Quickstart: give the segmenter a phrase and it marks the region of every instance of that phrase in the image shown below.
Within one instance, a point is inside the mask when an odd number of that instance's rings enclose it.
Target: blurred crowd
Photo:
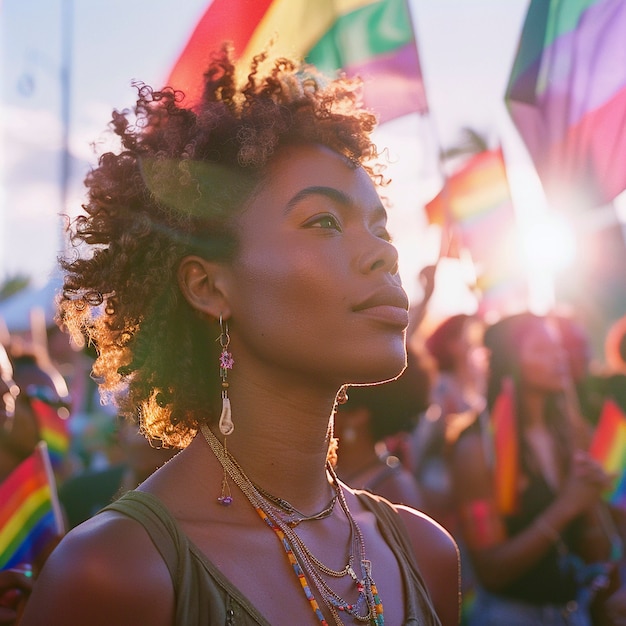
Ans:
[[[514,624],[517,615],[533,616],[537,624],[559,623],[548,612],[558,610],[564,624],[576,624],[577,610],[591,611],[594,625],[626,624],[622,586],[626,580],[626,564],[622,548],[626,533],[626,512],[607,497],[618,478],[607,474],[600,461],[588,452],[608,403],[626,417],[626,315],[607,328],[605,354],[594,358],[586,328],[574,315],[518,313],[488,325],[476,315],[457,314],[435,324],[425,320],[433,273],[424,274],[426,298],[412,310],[407,370],[394,382],[368,387],[350,387],[335,415],[338,477],[353,488],[368,490],[395,503],[415,507],[437,520],[458,542],[462,563],[463,623],[471,625]],[[0,439],[0,484],[32,453],[38,441],[51,435],[42,414],[51,408],[58,428],[48,444],[66,530],[83,522],[125,491],[133,489],[178,451],[157,446],[141,434],[139,425],[117,418],[115,407],[103,401],[91,372],[94,348],[72,346],[63,331],[52,325],[44,332],[0,333],[0,367],[2,391]],[[0,597],[0,624],[14,622],[19,599],[27,594],[30,583],[20,572],[4,571],[2,583],[13,592]]]

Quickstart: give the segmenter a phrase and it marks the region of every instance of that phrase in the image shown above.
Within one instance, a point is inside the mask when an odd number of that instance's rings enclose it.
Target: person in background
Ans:
[[[17,466],[32,453],[38,441],[38,430],[35,417],[28,402],[24,398],[19,386],[15,381],[13,364],[5,347],[0,343],[0,388],[2,399],[0,406],[2,421],[0,425],[0,482],[4,481]]]
[[[477,356],[482,345],[480,322],[468,314],[457,314],[443,320],[425,340],[424,345],[433,365],[431,374],[432,378],[428,410],[413,434],[414,473],[424,496],[424,510],[451,531],[455,531],[454,518],[455,514],[451,480],[448,462],[449,447],[459,432],[485,408],[484,385],[484,366]]]
[[[32,402],[40,397],[55,407],[65,406],[64,398],[60,398],[54,380],[39,365],[33,355],[22,354],[12,359],[4,345],[0,344],[0,483],[6,480],[13,471],[32,454],[41,438],[36,406]],[[43,545],[37,563],[24,563],[14,567],[0,570],[0,625],[9,625],[16,624],[32,588],[32,580],[33,568],[38,569],[53,546]],[[0,538],[3,529],[0,523]]]
[[[613,322],[606,333],[604,348],[606,370],[591,377],[590,384],[590,393],[595,395],[598,404],[601,408],[605,398],[611,398],[626,414],[626,315]]]
[[[11,472],[19,464],[23,450],[31,440],[31,433],[26,429],[14,430],[15,418],[17,407],[17,400],[20,390],[13,378],[13,368],[7,352],[4,346],[0,343],[0,482],[4,481]],[[0,570],[0,626],[10,626],[15,624],[24,598],[29,594],[32,587],[32,578],[22,571],[15,569]],[[18,422],[22,421],[18,416]]]
[[[331,81],[311,67],[286,59],[270,60],[262,52],[242,74],[226,45],[209,57],[202,100],[194,109],[186,108],[183,93],[140,86],[135,112],[114,113],[113,128],[122,144],[121,151],[105,153],[87,179],[88,199],[72,230],[75,243],[90,253],[66,261],[62,320],[78,338],[87,333],[99,353],[93,369],[104,391],[115,394],[121,415],[139,418],[141,429],[151,438],[183,449],[137,488],[68,533],[50,557],[34,586],[20,626],[117,626],[343,624],[454,626],[458,620],[458,554],[452,537],[422,513],[346,487],[335,475],[331,416],[344,385],[374,384],[397,378],[405,368],[408,301],[398,274],[398,253],[391,243],[377,183],[383,183],[377,150],[370,140],[376,118],[361,107],[357,84],[342,77]]]
[[[409,350],[407,367],[401,376],[390,382],[373,386],[353,386],[348,389],[348,398],[345,404],[338,405],[335,417],[335,431],[338,441],[338,457],[337,472],[341,480],[352,487],[368,490],[394,503],[407,505],[418,509],[422,508],[421,494],[412,473],[401,464],[400,459],[389,453],[384,440],[400,432],[411,432],[428,404],[428,374]]]
[[[601,413],[604,400],[603,383],[597,383],[605,378],[604,374],[598,375],[598,372],[592,372],[592,358],[591,339],[583,323],[571,314],[563,312],[551,316],[555,323],[555,328],[562,346],[565,351],[569,368],[571,387],[566,390],[566,398],[569,404],[569,410],[577,414],[593,428],[597,425]]]
[[[489,351],[487,400],[488,411],[461,435],[453,449],[452,470],[463,541],[469,553],[478,588],[469,623],[484,626],[506,625],[587,626],[591,624],[591,604],[598,591],[617,581],[611,579],[622,546],[600,497],[612,480],[587,453],[590,429],[569,413],[565,393],[571,383],[569,366],[555,321],[527,312],[502,319],[485,330],[484,343]]]
[[[10,372],[11,383],[4,382],[4,386],[12,384],[16,394],[12,400],[6,395],[5,402],[10,400],[14,407],[11,419],[5,422],[4,427],[0,429],[0,481],[4,480],[17,466],[31,454],[39,441],[46,438],[45,428],[50,422],[44,419],[43,412],[63,428],[69,415],[70,400],[67,388],[64,384],[59,384],[56,376],[51,376],[50,371],[41,367],[36,353],[20,352],[16,355],[2,347],[5,372]],[[64,456],[60,454],[52,459],[55,471],[64,476]],[[54,450],[50,450],[53,457]]]

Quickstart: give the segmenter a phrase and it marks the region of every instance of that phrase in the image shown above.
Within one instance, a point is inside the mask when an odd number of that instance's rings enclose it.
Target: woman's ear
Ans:
[[[177,276],[180,289],[185,298],[194,309],[207,314],[216,319],[222,316],[227,319],[230,315],[230,308],[225,288],[225,267],[221,264],[212,261],[208,261],[199,256],[192,255],[183,258],[179,264]]]

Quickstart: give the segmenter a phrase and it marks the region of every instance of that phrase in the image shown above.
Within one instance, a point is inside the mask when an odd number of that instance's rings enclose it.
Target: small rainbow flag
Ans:
[[[513,382],[507,379],[503,383],[502,391],[495,400],[491,413],[491,419],[493,431],[494,455],[494,487],[496,502],[499,511],[504,515],[509,515],[516,512],[518,504],[519,452],[516,418],[515,399]]]
[[[502,149],[482,151],[474,155],[446,180],[440,193],[424,206],[428,222],[448,231],[452,244],[446,256],[460,256],[459,250],[468,251],[475,269],[477,287],[480,292],[480,315],[495,310],[503,314],[526,308],[528,296],[527,281],[521,270],[520,259],[515,255],[516,245],[515,239],[516,219]]]
[[[202,71],[208,63],[208,55],[225,41],[231,41],[242,67],[247,68],[253,57],[267,47],[270,40],[276,40],[271,51],[273,55],[301,58],[315,65],[323,72],[330,73],[340,69],[350,76],[360,76],[364,82],[364,105],[377,113],[381,122],[414,112],[426,113],[427,104],[412,22],[407,0],[250,0],[213,0],[196,26],[169,75],[167,84],[184,92],[190,105],[198,101],[202,92]]]
[[[615,402],[611,399],[607,399],[604,403],[590,446],[590,455],[595,459],[600,462],[607,473],[614,474],[618,476],[613,487],[606,495],[606,499],[617,506],[626,508],[626,416]]]
[[[40,556],[45,554],[51,545],[65,532],[62,514],[58,500],[55,481],[48,454],[46,442],[40,442],[33,453],[16,468],[0,486],[0,570],[8,569],[22,564],[36,564]]]
[[[68,452],[70,445],[70,437],[68,421],[59,415],[58,409],[45,401],[36,397],[31,397],[30,402],[38,423],[40,439],[46,442],[48,449],[48,453],[53,467],[58,467]]]

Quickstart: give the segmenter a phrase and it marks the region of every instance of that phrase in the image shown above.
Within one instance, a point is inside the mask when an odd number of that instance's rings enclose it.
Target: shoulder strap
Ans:
[[[180,549],[187,540],[185,536],[181,533],[166,507],[154,496],[148,493],[140,491],[129,491],[116,501],[106,506],[103,510],[110,510],[119,512],[135,520],[143,526],[162,557],[167,566],[175,586],[179,577],[179,559]]]
[[[374,514],[378,520],[383,522],[386,530],[386,534],[391,534],[396,543],[398,543],[404,552],[406,552],[415,568],[418,568],[413,551],[408,532],[400,516],[396,507],[390,502],[384,498],[364,490],[355,490],[355,494],[364,506]]]

